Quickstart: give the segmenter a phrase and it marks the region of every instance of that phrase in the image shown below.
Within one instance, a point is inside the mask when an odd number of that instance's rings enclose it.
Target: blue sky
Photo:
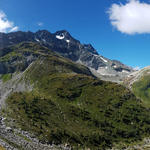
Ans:
[[[98,51],[102,55],[108,58],[113,59],[119,60],[125,64],[129,65],[133,67],[139,66],[140,67],[144,67],[150,65],[149,57],[150,55],[150,32],[148,18],[150,16],[149,11],[145,11],[145,6],[149,6],[149,3],[146,1],[140,1],[132,0],[128,1],[122,0],[0,0],[0,10],[4,13],[8,20],[15,23],[11,26],[19,28],[19,30],[27,31],[29,30],[34,32],[40,29],[46,29],[53,33],[58,30],[67,29],[72,35],[72,36],[79,40],[83,43],[91,43]],[[125,10],[123,6],[129,6],[129,11],[133,4],[133,10],[140,9],[140,11],[144,17],[139,16],[138,20],[136,12],[136,20],[134,17],[131,22],[129,16],[126,16],[127,12]],[[121,20],[117,20],[119,16],[114,16],[114,14],[118,13],[116,10],[120,11],[118,15],[122,14]],[[127,28],[123,28],[125,27],[121,25],[127,23]],[[145,26],[139,23],[145,21]],[[111,11],[111,14],[107,14],[108,10]],[[132,3],[131,7],[130,7],[129,3]],[[134,11],[130,13],[134,15]],[[112,7],[114,3],[116,6]],[[116,19],[116,22],[112,22]],[[132,30],[134,26],[135,30]],[[148,14],[149,16],[144,15]],[[145,20],[141,19],[145,18]],[[122,5],[119,4],[122,3]]]

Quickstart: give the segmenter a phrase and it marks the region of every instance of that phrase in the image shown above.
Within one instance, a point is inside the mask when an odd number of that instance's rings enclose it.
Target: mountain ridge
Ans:
[[[52,50],[67,58],[71,59],[73,61],[77,62],[86,66],[89,67],[94,74],[102,79],[107,80],[114,81],[118,82],[124,80],[122,79],[131,73],[135,70],[125,65],[120,62],[115,60],[111,60],[102,56],[95,50],[91,44],[81,44],[79,40],[77,40],[71,36],[69,32],[65,30],[57,31],[54,33],[50,33],[49,31],[45,30],[40,30],[34,33],[29,31],[27,32],[18,31],[18,32],[9,33],[5,34],[6,33],[0,33],[0,49],[23,42],[35,42]]]

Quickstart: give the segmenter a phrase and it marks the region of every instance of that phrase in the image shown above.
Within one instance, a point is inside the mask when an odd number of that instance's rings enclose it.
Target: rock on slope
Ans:
[[[45,30],[43,30],[35,33],[29,32],[22,32],[20,31],[12,33],[4,34],[6,33],[0,33],[0,49],[4,48],[11,45],[17,44],[21,42],[27,42],[27,41],[40,43],[40,44],[49,48],[67,58],[84,65],[90,68],[91,70],[96,76],[101,77],[101,79],[113,81],[120,81],[126,76],[134,71],[132,68],[125,65],[118,61],[108,59],[98,54],[98,52],[89,44],[81,44],[78,40],[74,39],[66,30],[58,31],[53,34]]]

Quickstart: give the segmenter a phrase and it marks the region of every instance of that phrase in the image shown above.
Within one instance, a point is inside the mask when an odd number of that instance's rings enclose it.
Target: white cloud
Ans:
[[[142,2],[141,2],[138,0],[128,0],[126,4],[113,4],[109,10],[109,12],[108,10],[110,20],[112,25],[116,28],[123,33],[130,34],[134,34],[138,33],[139,34],[146,33],[150,33],[150,4]]]
[[[13,32],[18,30],[18,26],[14,26],[14,23],[8,20],[6,14],[4,12],[0,11],[0,32]]]
[[[43,26],[45,24],[42,22],[38,22],[38,24],[37,22],[38,26]]]

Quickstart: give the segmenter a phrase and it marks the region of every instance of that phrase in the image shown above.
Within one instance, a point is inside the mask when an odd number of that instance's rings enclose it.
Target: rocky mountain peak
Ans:
[[[35,35],[38,35],[39,37],[50,36],[51,34],[49,31],[45,30],[37,30],[39,31],[35,32]],[[32,34],[34,34],[33,32]]]
[[[93,47],[91,44],[85,44],[83,45],[85,49],[88,49],[86,50],[96,55],[98,55],[98,53]]]
[[[61,30],[59,31],[58,31],[54,33],[54,37],[59,40],[63,40],[67,42],[67,43],[80,44],[80,42],[71,36],[71,34],[66,30]]]
[[[66,36],[71,37],[70,33],[66,30],[59,30],[61,31],[57,31],[53,34],[58,35],[64,35],[66,38]]]
[[[128,75],[134,71],[132,68],[127,66],[123,64],[118,61],[114,61],[106,58],[98,54],[98,53],[91,44],[82,44],[77,40],[71,36],[69,32],[66,30],[61,30],[54,33],[50,33],[49,31],[45,30],[40,30],[34,33],[29,31],[27,32],[18,31],[18,32],[9,33],[5,34],[6,33],[0,33],[0,49],[23,42],[35,42],[52,50],[67,58],[71,59],[71,60],[86,66],[90,68],[96,76],[100,77],[101,79],[115,81],[119,81],[123,79],[124,77]]]

